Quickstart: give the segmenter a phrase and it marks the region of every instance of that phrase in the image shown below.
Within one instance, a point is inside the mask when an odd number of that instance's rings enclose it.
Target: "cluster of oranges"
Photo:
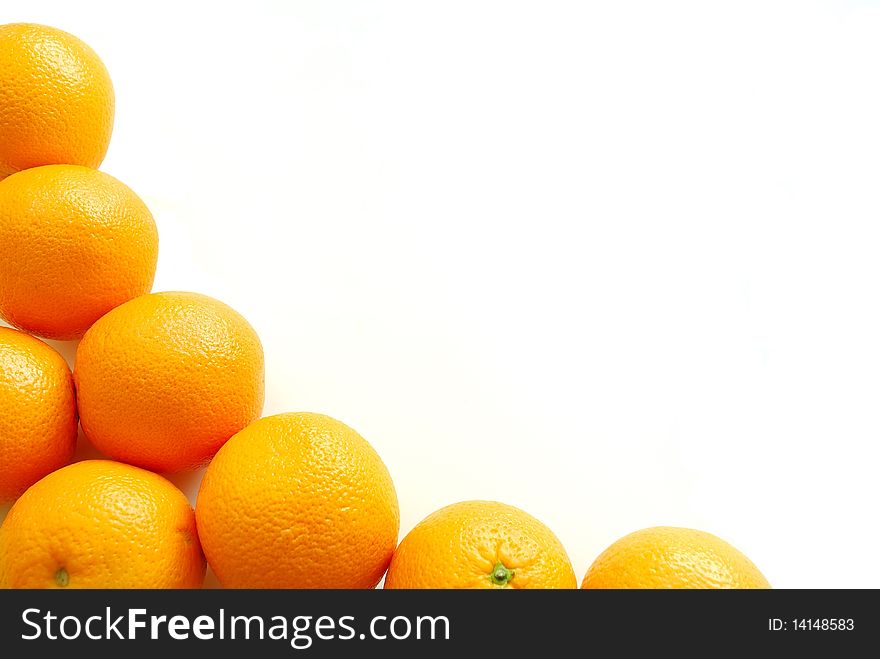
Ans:
[[[178,292],[150,293],[157,263],[158,233],[149,209],[127,185],[98,170],[109,144],[114,118],[114,92],[105,66],[86,44],[62,31],[36,24],[0,25],[0,316],[16,329],[0,328],[0,502],[15,501],[0,529],[0,587],[87,587],[172,588],[201,587],[209,563],[223,586],[238,588],[373,588],[385,577],[385,588],[575,588],[578,583],[565,549],[548,527],[521,510],[498,502],[476,501],[453,504],[428,516],[398,544],[400,509],[391,476],[375,449],[353,429],[325,415],[292,413],[263,418],[264,361],[260,338],[242,316],[221,302],[199,294]],[[745,556],[717,537],[694,530],[662,527],[636,532],[611,545],[593,564],[583,581],[583,588],[659,587],[768,587],[766,580]],[[175,472],[207,465],[195,509],[174,485],[155,472]],[[90,441],[110,459],[72,463],[79,425]],[[55,349],[31,335],[60,340],[79,340],[73,374]]]

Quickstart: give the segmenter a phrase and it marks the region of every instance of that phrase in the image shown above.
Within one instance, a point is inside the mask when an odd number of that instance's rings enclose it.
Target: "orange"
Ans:
[[[385,582],[385,589],[576,589],[576,578],[564,547],[549,528],[522,510],[505,504],[492,501],[468,501],[451,505],[436,511],[413,528],[395,551]]]
[[[32,24],[8,24],[0,26],[0,169],[0,179],[20,170],[47,164],[77,164],[95,168],[101,164],[108,148],[113,126],[115,101],[112,84],[106,68],[92,49],[74,36],[54,28]]]
[[[69,367],[61,355],[42,341],[15,330],[0,327],[0,466],[0,503],[13,499],[42,477],[68,463],[74,452],[77,434],[77,417],[73,380]]]
[[[208,561],[223,586],[233,588],[373,588],[379,582],[389,563],[399,532],[399,502],[388,470],[372,446],[350,427],[327,416],[307,413],[281,414],[259,420],[234,436],[216,455],[203,478],[196,506],[198,527]]]
[[[203,582],[206,566],[197,535],[193,511],[183,493],[165,479],[153,473],[130,466],[103,460],[92,460],[69,465],[47,476],[28,489],[14,505],[0,528],[0,588],[199,588]]]
[[[736,548],[712,534],[692,529],[672,527],[654,527],[635,532],[615,542],[600,555],[589,569],[582,583],[582,589],[763,589],[770,588],[769,583],[754,564]]]
[[[193,293],[169,292],[142,296],[123,304],[101,318],[88,331],[78,347],[74,372],[82,427],[86,435],[97,448],[113,458],[156,471],[177,471],[205,464],[230,437],[260,416],[264,398],[264,358],[259,338],[245,319],[230,307],[209,297]]]
[[[11,324],[32,333],[55,339],[78,339],[93,322],[116,306],[151,289],[158,255],[158,233],[150,211],[135,193],[113,177],[89,168],[71,165],[54,165],[30,169],[13,175],[0,182],[0,315]]]

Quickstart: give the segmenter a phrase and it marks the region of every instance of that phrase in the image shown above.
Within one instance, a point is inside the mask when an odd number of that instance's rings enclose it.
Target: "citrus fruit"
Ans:
[[[68,463],[74,452],[77,434],[77,416],[73,381],[69,367],[61,355],[42,341],[15,330],[0,327],[0,466],[0,503],[13,499],[42,477]]]
[[[116,306],[151,289],[158,255],[158,234],[152,215],[137,195],[121,182],[102,172],[76,165],[52,165],[25,170],[0,181],[0,315],[11,324],[34,334],[55,339],[78,339],[92,323]]]
[[[77,164],[95,168],[101,164],[106,153],[112,132],[115,106],[113,87],[106,68],[92,49],[74,36],[54,28],[33,24],[18,23],[0,26],[0,171],[0,179],[20,170],[47,164]]]
[[[198,495],[196,510],[199,531],[208,561],[223,586],[234,588],[372,588],[381,580],[396,544],[399,527],[398,501],[389,472],[372,446],[350,427],[325,415],[295,412],[264,418],[243,429],[221,448],[208,467]]]
[[[753,589],[770,588],[769,583],[754,564],[737,549],[714,535],[698,530],[674,527],[654,527],[632,533],[615,542],[600,555],[589,569],[582,583],[582,588],[591,589]]]
[[[564,547],[549,528],[522,510],[506,504],[490,501],[468,501],[451,505],[436,511],[413,528],[402,541],[394,554],[385,582],[385,589],[491,589],[496,588],[519,589],[576,589],[576,578]]]
[[[78,347],[74,372],[82,429],[97,449],[118,460],[157,471],[176,471],[196,467],[207,462],[224,442],[260,415],[264,396],[264,360],[259,338],[245,319],[230,307],[210,297],[192,293],[170,292],[141,296],[123,304],[101,318],[88,330]]]
[[[161,476],[132,466],[103,460],[92,460],[72,464],[50,474],[28,489],[14,505],[0,528],[0,588],[199,588],[205,574],[205,561],[199,544],[193,511],[183,493]]]

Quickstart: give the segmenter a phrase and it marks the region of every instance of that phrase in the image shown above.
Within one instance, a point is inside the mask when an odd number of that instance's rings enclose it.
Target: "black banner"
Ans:
[[[650,648],[664,654],[709,656],[737,651],[769,650],[830,652],[832,656],[851,656],[854,650],[875,647],[880,610],[876,591],[789,590],[759,591],[106,591],[0,591],[0,644],[6,657],[42,656],[49,651],[83,651],[90,657],[148,656],[189,657],[195,652],[216,651],[225,642],[235,654],[247,652],[254,657],[334,657],[379,651],[384,656],[429,657],[484,650],[512,657],[559,648],[582,649],[585,656],[624,655]]]

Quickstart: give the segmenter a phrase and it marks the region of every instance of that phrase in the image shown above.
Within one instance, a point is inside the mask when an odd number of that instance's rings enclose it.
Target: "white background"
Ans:
[[[267,413],[303,410],[326,412],[357,428],[377,448],[394,476],[402,508],[402,534],[437,507],[468,498],[492,498],[520,506],[548,524],[568,548],[579,579],[602,548],[629,531],[660,524],[691,526],[716,533],[744,550],[777,587],[880,587],[877,466],[880,431],[880,186],[880,6],[874,2],[751,1],[725,2],[159,2],[139,3],[29,0],[0,6],[0,22],[38,21],[72,31],[97,49],[112,74],[117,94],[117,122],[105,169],[145,198],[158,222],[162,244],[155,290],[191,289],[218,297],[243,312],[261,335],[267,356]],[[192,495],[199,478],[174,477]]]

